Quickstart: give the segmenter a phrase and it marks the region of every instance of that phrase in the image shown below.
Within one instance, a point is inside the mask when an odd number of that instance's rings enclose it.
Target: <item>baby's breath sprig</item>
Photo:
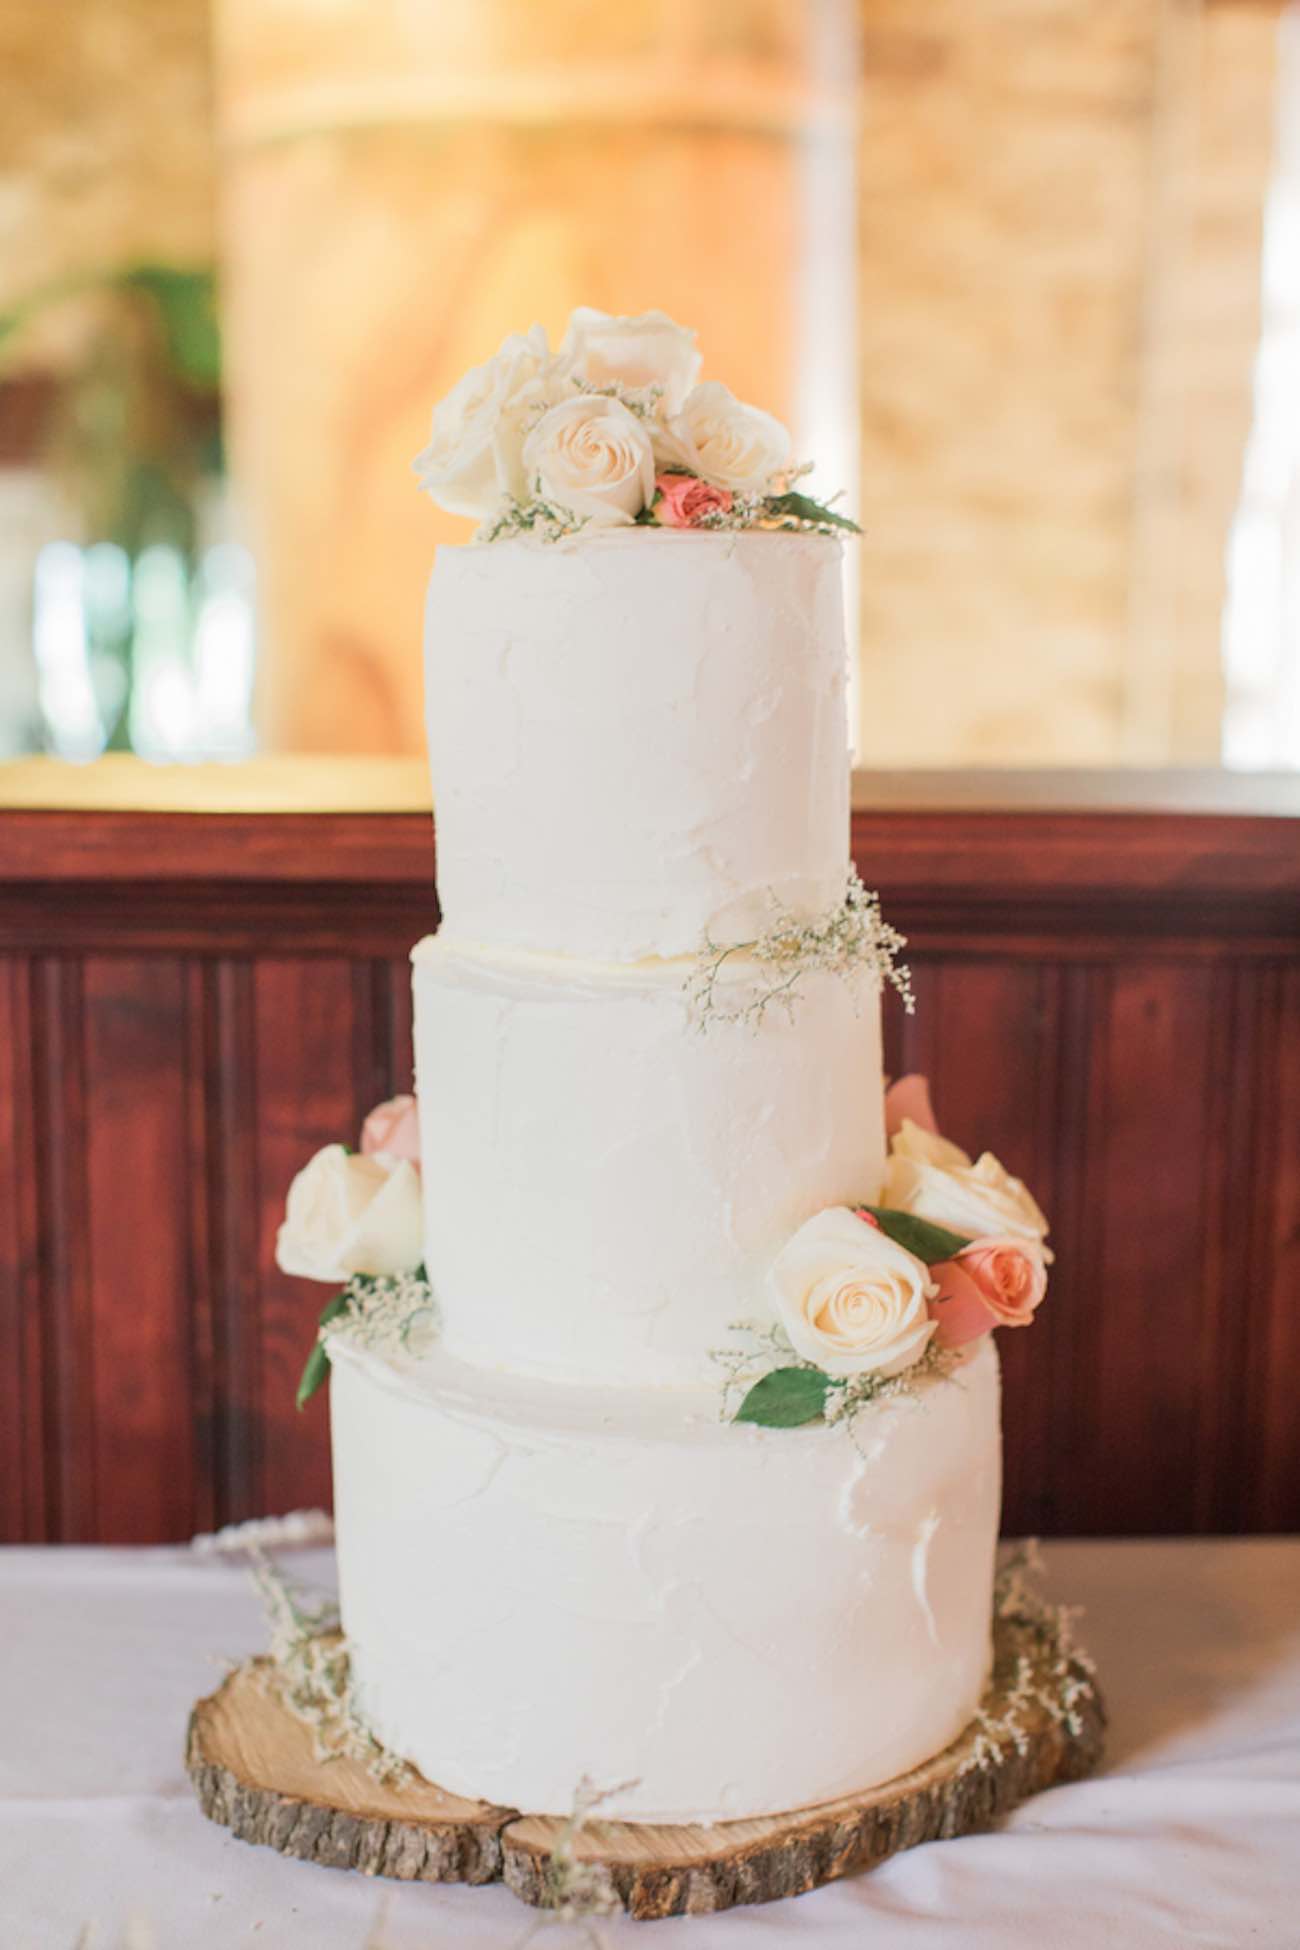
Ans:
[[[788,468],[768,482],[761,491],[733,493],[729,509],[712,509],[698,520],[699,527],[734,530],[761,529],[803,533],[832,537],[846,533],[861,534],[860,525],[834,505],[842,496],[838,493],[823,502],[809,495],[796,485],[813,470],[810,462]]]
[[[796,1353],[782,1327],[743,1321],[730,1324],[735,1345],[710,1350],[710,1358],[723,1372],[721,1420],[752,1422],[760,1426],[796,1427],[819,1421],[844,1428],[857,1445],[856,1417],[873,1405],[885,1401],[919,1397],[925,1382],[950,1378],[961,1365],[960,1355],[930,1343],[917,1361],[896,1375],[865,1373],[850,1377],[829,1376],[813,1362]],[[753,1396],[767,1394],[774,1385],[783,1389],[785,1399],[756,1407]]]
[[[693,531],[735,532],[759,530],[802,533],[828,537],[861,531],[856,523],[829,504],[817,502],[800,492],[790,491],[779,493],[733,493],[730,507],[710,509],[691,524]],[[510,498],[476,530],[475,541],[482,544],[525,536],[546,544],[573,538],[589,525],[588,519],[538,494],[527,500]],[[654,419],[654,408],[645,403],[645,396],[617,395],[609,388],[601,390],[619,398],[639,419]],[[652,504],[635,517],[635,527],[659,527]]]
[[[312,1599],[294,1587],[256,1546],[249,1548],[250,1567],[271,1626],[269,1682],[287,1707],[311,1732],[314,1757],[321,1762],[347,1757],[361,1761],[376,1780],[400,1785],[412,1772],[408,1762],[386,1750],[365,1723],[355,1699],[347,1641],[340,1630],[337,1604],[329,1598]]]
[[[867,1373],[848,1379],[843,1386],[829,1390],[823,1413],[828,1425],[844,1424],[852,1432],[854,1419],[862,1410],[882,1401],[916,1397],[924,1381],[949,1379],[961,1364],[959,1355],[954,1351],[940,1347],[932,1340],[918,1360],[898,1374],[889,1376]]]
[[[587,518],[538,496],[527,501],[511,498],[476,531],[475,541],[481,543],[525,535],[544,543],[554,543],[577,534],[586,524]]]
[[[348,1307],[330,1323],[329,1332],[351,1341],[354,1345],[385,1353],[425,1353],[438,1333],[438,1311],[429,1282],[421,1271],[388,1276],[357,1275],[345,1290]]]
[[[578,375],[571,375],[570,382],[578,394],[585,396],[598,396],[615,400],[640,419],[658,421],[662,418],[660,409],[665,389],[659,384],[634,389],[616,381],[601,385],[592,384]]]
[[[1000,1689],[999,1712],[977,1711],[975,1738],[960,1770],[963,1774],[995,1766],[1009,1750],[1021,1755],[1028,1753],[1034,1713],[1041,1710],[1076,1741],[1086,1732],[1081,1708],[1096,1696],[1094,1661],[1073,1635],[1079,1608],[1047,1603],[1033,1581],[1044,1573],[1036,1540],[1030,1539],[1013,1552],[1000,1569],[995,1584],[995,1615],[1014,1630],[1018,1646],[1009,1685]]]
[[[764,530],[829,536],[861,533],[860,525],[835,506],[839,494],[822,503],[796,486],[811,470],[811,463],[787,468],[758,489],[730,491],[727,507],[712,507],[690,524],[694,530],[721,531]],[[511,495],[479,526],[474,539],[479,544],[525,536],[546,544],[574,538],[590,525],[589,518],[546,497],[539,479],[532,481],[525,499]],[[595,386],[574,375],[570,379],[577,395],[614,399],[641,421],[655,427],[662,422],[663,387],[630,388],[618,382]],[[539,401],[524,418],[521,431],[526,437],[548,412],[547,401]],[[659,527],[655,510],[657,493],[633,520],[636,527]],[[670,464],[668,472],[680,471]]]
[[[702,1030],[713,1024],[743,1023],[756,1030],[774,1004],[792,1019],[800,982],[810,971],[821,970],[843,977],[865,972],[874,977],[877,990],[886,982],[896,990],[909,1014],[914,1006],[909,968],[897,958],[907,939],[882,919],[879,896],[865,888],[855,868],[851,868],[842,903],[811,921],[799,922],[775,895],[768,895],[774,921],[756,940],[721,947],[707,935],[685,986],[690,1014],[695,1026]],[[722,971],[738,956],[757,965],[754,983],[745,984],[743,999],[725,999],[721,985]]]
[[[709,1350],[709,1358],[722,1371],[723,1379],[720,1419],[731,1422],[742,1397],[762,1374],[791,1365],[813,1370],[814,1364],[797,1355],[784,1331],[779,1325],[761,1326],[754,1321],[730,1322],[728,1331],[736,1338],[733,1345]]]
[[[391,1354],[401,1352],[419,1354],[426,1351],[438,1333],[438,1314],[433,1292],[422,1267],[396,1275],[357,1274],[326,1304],[319,1317],[317,1336],[306,1361],[295,1398],[301,1411],[328,1378],[330,1365],[327,1338],[340,1334],[359,1346]]]
[[[601,1790],[585,1775],[575,1791],[572,1807],[551,1848],[543,1901],[543,1913],[520,1939],[520,1950],[555,1923],[577,1926],[593,1950],[603,1950],[605,1940],[597,1921],[621,1913],[623,1907],[606,1864],[582,1862],[575,1847],[588,1823],[606,1801],[638,1784],[634,1780]]]

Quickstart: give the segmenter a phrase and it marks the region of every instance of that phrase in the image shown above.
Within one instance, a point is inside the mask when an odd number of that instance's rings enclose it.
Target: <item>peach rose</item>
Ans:
[[[655,517],[663,525],[675,528],[689,528],[699,525],[703,517],[713,512],[730,512],[734,499],[729,491],[689,475],[665,473],[657,476],[656,485],[659,497],[654,506]]]
[[[417,1100],[412,1094],[401,1094],[378,1105],[366,1117],[361,1131],[360,1151],[363,1156],[382,1154],[393,1158],[404,1159],[418,1166],[420,1159],[420,1136]]]
[[[904,1121],[909,1121],[919,1129],[937,1135],[938,1129],[931,1103],[928,1080],[924,1075],[909,1073],[893,1081],[886,1090],[884,1103],[887,1138],[892,1139],[901,1129]]]
[[[929,1302],[929,1315],[936,1324],[936,1342],[944,1348],[955,1349],[1000,1326],[1028,1326],[1046,1293],[1047,1273],[1043,1251],[1037,1244],[1017,1237],[976,1239],[952,1259],[930,1268],[939,1291]]]
[[[999,1326],[1028,1326],[1045,1295],[1048,1276],[1042,1247],[1019,1237],[978,1238],[956,1256],[961,1266],[976,1285]]]

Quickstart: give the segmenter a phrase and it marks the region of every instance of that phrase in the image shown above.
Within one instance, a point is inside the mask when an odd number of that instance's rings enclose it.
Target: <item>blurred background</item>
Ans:
[[[1005,1348],[1007,1525],[1018,1535],[1295,1529],[1300,1522],[1300,52],[1300,0],[111,0],[0,0],[0,1537],[152,1541],[329,1498],[327,1424],[292,1407],[318,1301],[272,1264],[286,1187],[303,1162],[412,1077],[410,944],[437,922],[422,705],[422,600],[434,544],[470,534],[419,493],[412,470],[435,400],[511,331],[539,320],[557,338],[573,305],[665,310],[699,330],[706,372],[789,419],[823,496],[841,489],[866,533],[846,554],[856,685],[855,861],[909,941],[918,1013],[887,1009],[887,1066],[929,1073],[946,1126],[1034,1183],[1060,1254],[1042,1339]]]
[[[558,336],[571,305],[665,309],[699,329],[707,372],[788,418],[824,492],[843,486],[867,533],[851,567],[862,761],[900,766],[1300,767],[1300,6],[1257,0],[645,0],[633,8],[567,0],[140,0],[3,0],[0,25],[0,754],[238,761],[259,753],[420,753],[420,607],[433,543],[469,532],[419,496],[410,469],[435,399],[509,331],[539,319]]]

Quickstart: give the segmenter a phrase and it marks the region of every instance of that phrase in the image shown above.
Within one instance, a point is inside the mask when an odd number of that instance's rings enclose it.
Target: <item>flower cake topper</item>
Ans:
[[[923,1371],[943,1371],[960,1361],[960,1350],[997,1328],[1029,1326],[1045,1295],[1051,1254],[1044,1244],[1048,1223],[1027,1189],[988,1152],[975,1161],[937,1131],[924,1078],[901,1078],[886,1096],[886,1121],[891,1147],[880,1204],[832,1207],[812,1215],[786,1243],[768,1271],[768,1293],[779,1328],[762,1339],[764,1357],[784,1363],[792,1351],[799,1365],[773,1365],[748,1389],[735,1419],[778,1427],[843,1418],[881,1396],[910,1391]],[[726,1354],[723,1360],[738,1373],[737,1357]]]
[[[440,507],[479,520],[479,541],[525,534],[544,540],[623,526],[693,529],[769,528],[828,534],[857,528],[845,515],[797,490],[796,482],[809,470],[794,463],[789,432],[773,415],[737,399],[720,381],[698,382],[701,361],[693,333],[657,310],[622,318],[584,307],[574,311],[558,351],[552,352],[543,327],[507,337],[494,357],[468,373],[434,409],[431,438],[414,463],[422,484]]]

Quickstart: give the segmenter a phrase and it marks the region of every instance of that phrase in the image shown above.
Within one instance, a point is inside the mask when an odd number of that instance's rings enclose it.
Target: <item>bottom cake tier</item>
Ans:
[[[874,1403],[845,1426],[773,1430],[720,1421],[717,1393],[582,1390],[469,1368],[442,1355],[392,1359],[331,1340],[335,1502],[341,1607],[362,1712],[379,1739],[448,1791],[538,1813],[567,1814],[583,1780],[609,1792],[601,1814],[656,1823],[732,1820],[816,1803],[886,1782],[946,1747],[973,1717],[989,1671],[993,1572],[1001,1496],[998,1356],[986,1337],[952,1376],[921,1380],[914,1396]]]

